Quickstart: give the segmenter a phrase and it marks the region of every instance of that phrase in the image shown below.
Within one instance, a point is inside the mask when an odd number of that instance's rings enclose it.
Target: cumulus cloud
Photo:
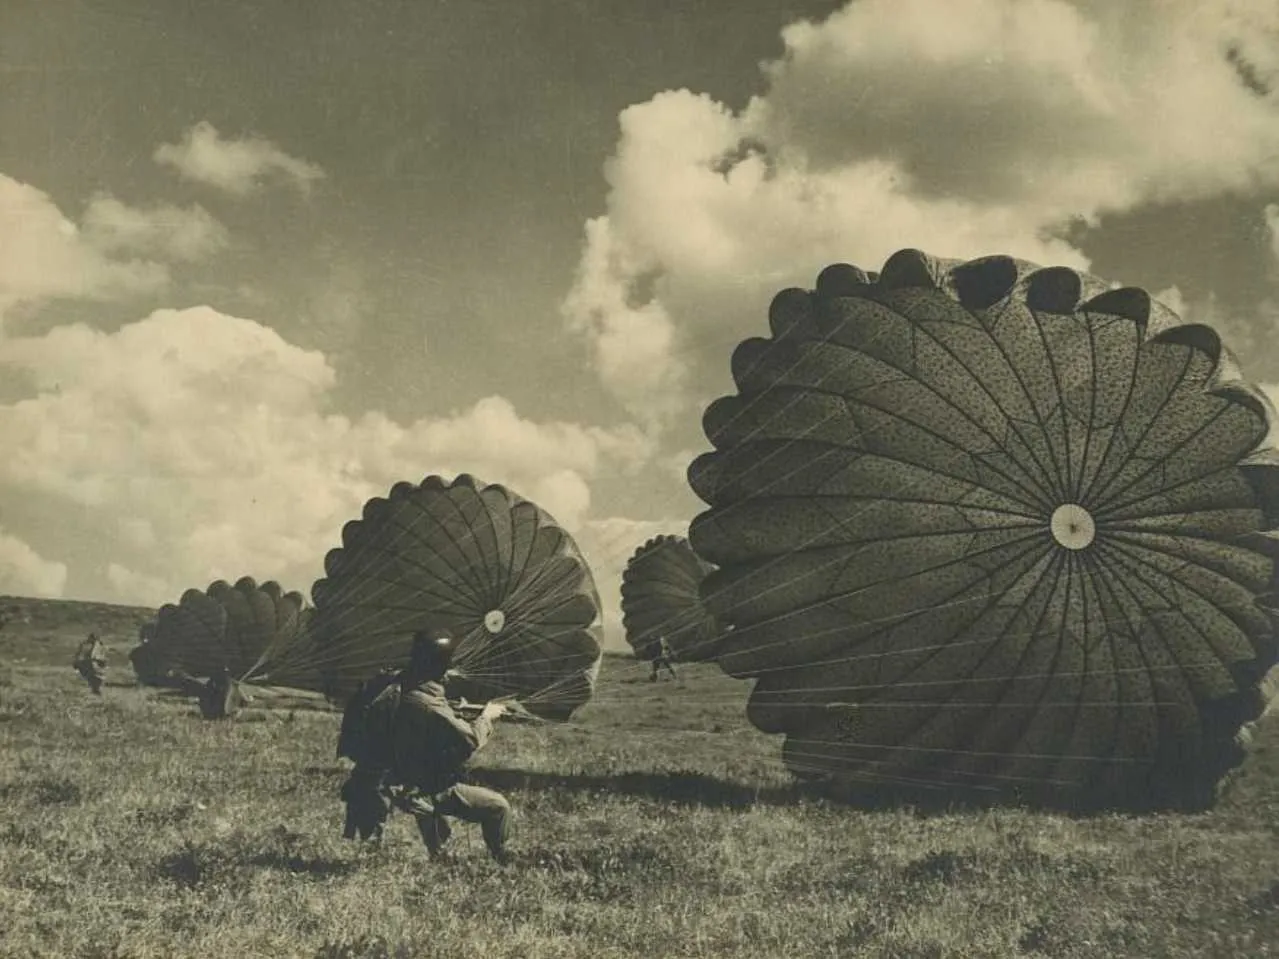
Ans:
[[[590,509],[590,482],[603,468],[645,457],[647,440],[635,429],[607,430],[560,422],[537,422],[521,417],[506,399],[493,395],[465,408],[402,424],[375,412],[351,419],[328,411],[335,373],[323,354],[298,348],[255,321],[200,308],[158,311],[109,335],[82,325],[61,326],[39,337],[14,337],[0,342],[0,368],[21,372],[32,394],[0,407],[0,431],[10,452],[0,463],[0,508],[19,508],[32,496],[65,504],[85,519],[71,574],[77,594],[148,604],[174,600],[186,588],[249,575],[305,591],[321,573],[324,554],[340,543],[341,524],[358,516],[364,502],[399,481],[469,472],[486,482],[500,482],[543,505],[571,530],[580,527]]]
[[[128,256],[138,250],[126,241],[139,239],[140,230],[149,245],[166,231],[147,215],[111,201],[92,209],[83,229],[63,215],[45,192],[0,174],[0,317],[9,307],[61,297],[95,300],[105,300],[156,292],[168,282],[168,268],[161,262]],[[131,237],[103,226],[108,221],[118,225],[126,221],[133,223]],[[170,220],[170,225],[179,223],[181,216]]]
[[[600,218],[587,222],[587,243],[576,281],[565,304],[571,330],[592,338],[598,371],[617,396],[644,421],[651,424],[677,411],[688,371],[675,354],[675,325],[662,303],[654,301],[634,305],[629,295],[631,286],[642,274],[645,263],[632,261],[633,252],[614,243],[608,218]]]
[[[1180,0],[1146,0],[1124,5],[1056,0],[968,0],[948,5],[943,15],[934,0],[860,0],[820,24],[798,23],[783,31],[786,55],[768,68],[770,91],[751,106],[766,136],[825,168],[868,157],[894,159],[921,193],[1032,205],[1037,220],[1130,207],[1146,200],[1191,198],[1251,186],[1258,175],[1279,176],[1275,106],[1242,81],[1239,65],[1249,63],[1244,45],[1267,18],[1259,4],[1229,2],[1207,5]],[[1253,58],[1264,50],[1254,42]]]
[[[1214,328],[1227,348],[1236,358],[1245,377],[1254,380],[1272,380],[1275,370],[1279,370],[1279,344],[1272,332],[1279,327],[1279,302],[1273,299],[1264,299],[1251,309],[1244,311],[1225,307],[1218,296],[1211,293],[1187,301],[1174,286],[1171,291],[1164,291],[1155,296],[1175,311],[1183,322],[1205,324]]]
[[[148,208],[131,208],[112,196],[96,196],[90,203],[83,218],[83,231],[87,241],[95,248],[104,252],[132,251],[176,260],[195,261],[226,246],[228,241],[227,230],[199,205],[186,208],[161,203]]]
[[[107,562],[106,577],[114,596],[129,599],[137,605],[160,606],[167,602],[173,602],[180,598],[172,592],[163,578],[143,574],[115,562]]]
[[[858,0],[821,22],[799,22],[783,30],[783,57],[765,66],[764,90],[738,112],[704,94],[670,90],[621,112],[619,140],[604,172],[609,186],[606,213],[588,223],[576,278],[563,304],[567,324],[591,343],[601,377],[636,414],[659,420],[703,395],[709,374],[723,378],[732,344],[764,330],[768,298],[786,285],[810,286],[822,266],[841,259],[875,269],[896,249],[916,246],[941,256],[968,257],[1001,251],[1043,263],[1088,267],[1088,259],[1065,239],[1071,226],[1150,203],[1202,198],[1279,183],[1279,104],[1273,95],[1279,18],[1268,5],[1157,0],[1127,4],[1056,0]],[[646,362],[626,365],[617,360],[634,343]]]
[[[268,140],[253,135],[237,139],[223,138],[215,127],[207,121],[201,121],[188,130],[179,142],[162,144],[152,154],[155,162],[173,169],[183,178],[212,186],[239,197],[247,196],[268,181],[283,182],[307,193],[314,182],[325,177],[324,171],[315,164],[289,155]]]
[[[1178,286],[1173,286],[1151,293],[1152,298],[1166,307],[1182,319],[1186,319],[1188,312],[1188,306],[1184,294]]]
[[[635,428],[604,429],[563,422],[539,423],[521,418],[508,400],[497,395],[481,399],[468,409],[435,419],[423,419],[402,428],[379,414],[366,418],[361,424],[359,455],[364,462],[378,463],[383,470],[401,469],[410,462],[429,460],[445,464],[448,472],[470,471],[491,482],[490,474],[501,473],[519,480],[521,490],[556,476],[566,491],[574,485],[566,474],[594,475],[606,455],[622,463],[644,458],[649,443]],[[577,497],[566,493],[564,504],[568,507]],[[572,526],[566,517],[556,515],[561,522]]]
[[[67,580],[67,568],[65,564],[45,559],[38,554],[25,542],[0,530],[0,593],[10,595],[58,598],[62,596]]]
[[[1265,224],[1267,229],[1271,250],[1276,260],[1279,261],[1279,204],[1268,204],[1263,211]]]

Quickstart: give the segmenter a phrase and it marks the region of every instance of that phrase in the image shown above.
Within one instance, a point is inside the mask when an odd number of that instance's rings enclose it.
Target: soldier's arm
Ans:
[[[471,752],[478,750],[487,742],[493,731],[492,721],[489,716],[482,714],[473,721],[469,722],[456,714],[450,707],[446,712],[441,712],[462,740],[466,742]]]
[[[475,738],[475,749],[477,750],[483,746],[491,736],[493,731],[493,720],[488,714],[482,713],[470,724]]]
[[[456,714],[446,702],[436,701],[425,703],[426,709],[416,709],[402,710],[398,721],[409,742],[423,742],[440,736],[444,731],[441,724],[448,729],[460,749],[468,756],[481,747],[491,735],[491,723],[487,718],[471,723]]]

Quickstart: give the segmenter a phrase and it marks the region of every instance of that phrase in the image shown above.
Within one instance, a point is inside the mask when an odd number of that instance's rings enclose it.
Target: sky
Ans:
[[[686,465],[709,446],[700,425],[707,402],[733,390],[728,360],[741,339],[766,334],[770,298],[841,260],[872,269],[905,246],[952,258],[1007,253],[1145,288],[1188,320],[1217,326],[1248,377],[1279,396],[1279,6],[1268,0],[785,0],[523,0],[360,0],[188,3],[159,0],[5,0],[0,18],[0,593],[156,606],[218,579],[274,579],[307,595],[348,520],[397,481],[467,472],[539,502],[572,533],[592,564],[615,646],[620,572],[632,551],[655,533],[683,533],[702,505],[687,487]]]

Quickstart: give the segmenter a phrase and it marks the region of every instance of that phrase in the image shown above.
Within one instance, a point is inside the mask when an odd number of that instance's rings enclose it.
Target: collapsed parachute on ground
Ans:
[[[240,685],[271,686],[319,692],[321,676],[312,661],[304,599],[300,592],[285,592],[277,582],[269,581],[259,586],[251,577],[240,578],[233,586],[223,581],[216,581],[204,591],[188,589],[177,604],[167,604],[160,609],[156,621],[143,629],[143,642],[129,654],[140,683],[169,687],[198,696],[205,714],[211,718],[232,715],[244,699]]]
[[[150,643],[144,643],[130,650],[128,657],[132,665],[139,684],[147,686],[161,686],[172,685],[171,679],[162,660],[157,654],[154,645]]]
[[[665,637],[674,659],[678,661],[706,661],[714,658],[720,633],[719,625],[706,609],[699,595],[700,582],[712,568],[697,556],[685,538],[660,534],[649,540],[635,551],[623,572],[621,589],[623,622],[626,638],[638,658],[651,661],[659,654],[661,637]]]
[[[703,583],[710,611],[735,628],[723,639],[718,662],[731,676],[757,677],[747,714],[761,730],[787,734],[784,759],[793,772],[838,783],[1011,793],[1036,801],[1112,805],[1202,805],[1240,755],[1235,734],[1264,707],[1263,674],[1276,661],[1274,528],[1279,519],[1279,454],[1264,445],[1272,412],[1261,393],[1242,382],[1214,330],[1185,324],[1137,288],[1114,289],[1093,277],[996,256],[960,263],[906,250],[892,256],[877,277],[843,264],[824,269],[813,291],[785,290],[770,305],[771,339],[747,339],[733,352],[732,369],[739,393],[712,402],[703,425],[715,449],[690,465],[689,482],[710,508],[694,520],[689,537],[698,554],[721,567]]]
[[[565,720],[592,695],[601,659],[600,603],[591,572],[572,538],[546,511],[499,485],[484,485],[465,473],[449,483],[434,475],[417,485],[397,483],[386,498],[374,498],[365,505],[362,518],[343,527],[343,545],[326,556],[326,577],[316,582],[311,593],[317,607],[313,626],[330,698],[344,701],[381,668],[406,665],[413,633],[429,625],[447,628],[459,639],[448,693],[476,702],[511,696],[540,718]]]

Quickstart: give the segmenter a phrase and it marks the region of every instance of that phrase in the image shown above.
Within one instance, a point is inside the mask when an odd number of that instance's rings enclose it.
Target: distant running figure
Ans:
[[[658,651],[651,663],[650,682],[657,682],[659,671],[664,666],[674,680],[678,678],[673,666],[673,655],[666,638],[663,634],[658,641]]]
[[[87,682],[93,694],[101,696],[101,689],[104,682],[107,663],[107,651],[105,646],[95,633],[90,633],[87,638],[80,646],[73,661],[73,667]]]

